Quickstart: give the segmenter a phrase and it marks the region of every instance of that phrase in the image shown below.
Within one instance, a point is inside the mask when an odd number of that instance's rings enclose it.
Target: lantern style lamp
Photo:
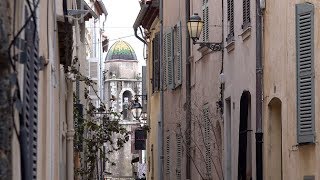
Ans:
[[[212,50],[213,51],[221,51],[222,49],[222,43],[203,42],[197,42],[197,40],[199,40],[200,35],[203,28],[204,23],[201,19],[201,17],[197,14],[199,13],[194,13],[190,18],[188,22],[187,23],[188,30],[190,38],[193,40],[193,44],[198,44],[202,47],[205,46]]]
[[[139,102],[138,98],[134,98],[136,99],[132,102],[131,107],[131,112],[133,116],[136,120],[139,120],[141,115],[142,110],[142,106]]]

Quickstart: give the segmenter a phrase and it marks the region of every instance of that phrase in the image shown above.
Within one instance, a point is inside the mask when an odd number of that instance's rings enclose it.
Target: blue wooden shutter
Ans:
[[[162,59],[163,58],[162,64],[163,74],[163,90],[166,90],[167,88],[167,78],[168,76],[167,71],[168,73],[167,68],[167,51],[168,47],[167,40],[167,34],[169,33],[165,32],[163,35],[163,49],[162,51],[163,55]]]
[[[170,136],[169,134],[166,138],[166,172],[167,178],[165,179],[170,179],[170,167],[171,169],[170,164],[171,164],[170,161]]]
[[[208,0],[203,0],[202,3],[203,19],[204,22],[203,27],[203,41],[205,42],[209,41],[209,13]]]
[[[166,39],[167,47],[166,51],[167,51],[166,55],[167,59],[168,79],[168,87],[169,85],[170,89],[174,89],[175,88],[174,75],[174,55],[173,36],[173,28],[170,28],[169,32],[167,34]]]
[[[174,44],[175,43],[177,48],[176,49],[176,56],[175,63],[177,67],[176,78],[175,86],[178,86],[182,84],[182,34],[181,21],[179,21],[176,26],[176,31],[175,40]]]
[[[204,127],[204,136],[205,154],[206,158],[205,161],[208,179],[209,178],[211,177],[212,168],[211,161],[212,161],[211,154],[211,142],[210,134],[211,127],[210,129],[211,124],[209,114],[209,108],[207,103],[206,105],[204,105],[203,109]]]
[[[176,164],[176,180],[181,180],[181,171],[182,155],[182,136],[181,134],[177,134],[176,137],[176,149],[177,147],[176,151],[177,155],[176,160],[177,161]]]
[[[25,39],[27,43],[26,50],[27,56],[27,60],[24,67],[23,100],[24,101],[23,118],[24,120],[21,126],[21,128],[25,129],[25,138],[27,142],[23,142],[22,146],[23,145],[26,150],[27,154],[23,157],[25,165],[24,173],[27,180],[33,180],[37,179],[37,138],[38,126],[37,128],[38,120],[38,88],[39,56],[38,58],[39,41],[38,34],[35,26],[32,19],[28,24],[25,29]],[[28,12],[26,12],[26,17],[28,17]]]
[[[298,143],[311,143],[315,141],[314,124],[315,126],[314,117],[314,75],[313,64],[314,58],[313,54],[314,50],[313,44],[314,38],[313,32],[314,26],[314,6],[308,3],[296,4],[296,46],[297,68],[297,135]]]

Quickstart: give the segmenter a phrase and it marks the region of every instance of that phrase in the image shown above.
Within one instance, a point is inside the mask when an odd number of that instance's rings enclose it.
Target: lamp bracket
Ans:
[[[223,47],[222,48],[222,43],[208,42],[197,42],[194,40],[193,39],[193,44],[198,44],[202,47],[206,46],[207,47],[213,51],[215,52],[216,51],[222,51]]]

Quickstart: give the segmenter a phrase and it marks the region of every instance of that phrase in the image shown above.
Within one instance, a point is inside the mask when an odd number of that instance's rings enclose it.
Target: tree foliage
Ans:
[[[84,102],[84,112],[82,113],[78,107],[74,108],[75,130],[75,139],[74,143],[75,151],[79,152],[83,152],[83,156],[81,157],[82,163],[80,168],[75,167],[76,174],[84,179],[92,179],[96,173],[98,158],[103,158],[104,161],[114,166],[116,164],[110,160],[106,154],[111,154],[116,151],[119,151],[129,139],[129,132],[119,123],[120,115],[116,112],[111,107],[107,109],[106,105],[99,96],[97,90],[93,87],[96,83],[88,77],[83,75],[82,73],[78,71],[77,67],[79,63],[77,57],[75,57],[72,65],[68,71],[69,75],[71,75],[79,81],[85,84],[83,98]],[[99,107],[94,106],[93,100],[89,94],[89,88],[94,91],[95,94],[100,101]],[[75,92],[74,95],[74,104],[78,104],[77,100],[82,97],[77,97]],[[108,151],[104,152],[103,146],[108,144]],[[107,174],[111,174],[111,172],[106,172]]]

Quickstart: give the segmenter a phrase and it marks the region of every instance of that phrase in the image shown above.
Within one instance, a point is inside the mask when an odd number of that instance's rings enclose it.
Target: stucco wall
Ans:
[[[270,143],[271,139],[268,135],[273,125],[269,121],[268,105],[272,99],[276,98],[280,99],[282,105],[281,109],[282,139],[282,159],[283,179],[302,179],[306,175],[315,175],[315,179],[320,179],[320,152],[317,138],[315,144],[305,145],[297,145],[297,124],[296,101],[297,97],[296,86],[296,45],[295,18],[295,4],[306,2],[301,0],[288,0],[282,1],[268,0],[266,4],[266,9],[264,13],[264,113],[264,129],[265,135],[264,152],[264,176],[267,180],[271,179],[273,173],[270,166],[274,163],[267,152],[274,150]],[[316,137],[319,137],[320,124],[318,120],[319,112],[319,99],[317,98],[319,91],[319,74],[320,64],[318,60],[320,56],[318,49],[320,45],[320,36],[319,32],[320,18],[320,2],[316,0],[306,1],[314,4],[314,44],[315,96],[315,127]]]
[[[225,48],[224,55],[224,77],[225,81],[224,100],[226,105],[226,100],[229,99],[231,103],[231,121],[230,119],[231,129],[224,129],[225,145],[227,142],[226,140],[231,133],[231,149],[226,149],[224,154],[225,160],[225,169],[227,169],[228,150],[230,150],[232,157],[230,158],[232,163],[231,168],[231,179],[238,179],[238,158],[240,113],[240,102],[241,96],[244,91],[249,91],[251,95],[251,123],[250,125],[252,132],[247,134],[251,137],[252,166],[255,167],[256,160],[255,159],[255,139],[254,134],[256,125],[255,121],[256,117],[255,101],[256,87],[256,54],[255,33],[256,35],[255,26],[255,1],[250,1],[250,10],[251,28],[248,32],[249,37],[245,39],[243,35],[244,31],[241,27],[243,23],[242,17],[243,11],[242,1],[234,1],[234,48],[228,47],[230,46],[225,40],[224,44]],[[224,32],[224,40],[227,37],[229,28],[227,21],[227,1],[224,1]],[[252,168],[252,174],[254,180],[255,178],[255,168]],[[228,119],[226,113],[224,119]]]

